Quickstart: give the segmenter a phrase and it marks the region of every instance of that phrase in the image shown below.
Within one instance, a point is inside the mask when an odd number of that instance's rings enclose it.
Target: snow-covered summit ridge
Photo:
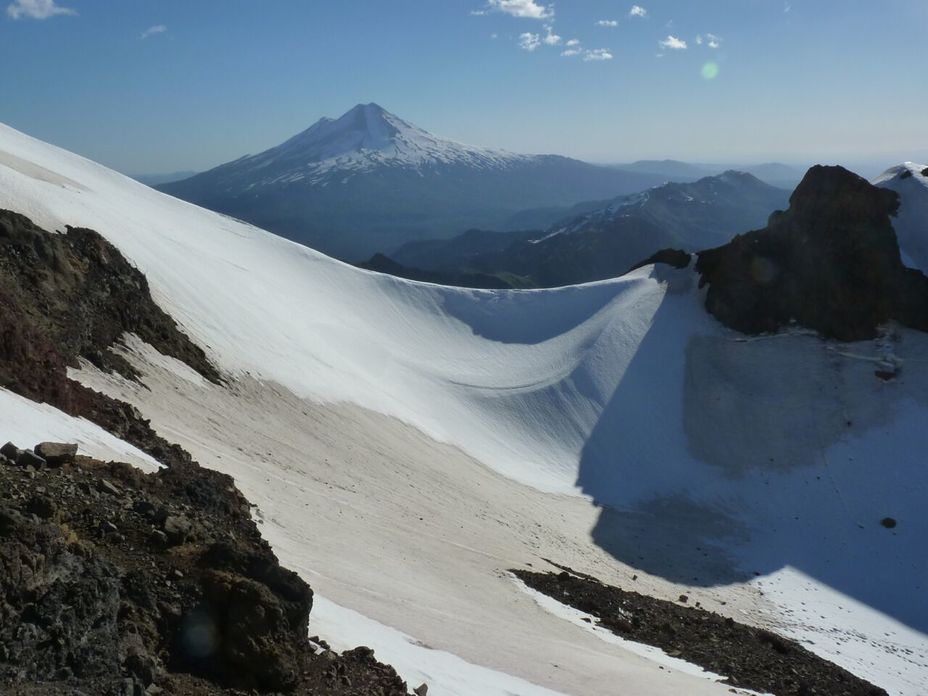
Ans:
[[[889,168],[871,182],[875,185],[882,186],[894,180],[904,181],[911,178],[914,182],[928,188],[928,177],[925,173],[928,169],[928,165],[908,161]]]
[[[900,196],[900,207],[893,223],[903,260],[906,265],[928,273],[928,173],[928,165],[911,162],[905,162],[888,169],[871,182],[875,185],[895,191]]]
[[[507,166],[512,163],[529,160],[531,156],[514,154],[503,151],[466,145],[437,137],[391,113],[375,103],[357,105],[337,119],[322,118],[309,128],[277,146],[259,154],[240,159],[227,166],[250,171],[263,168],[275,169],[274,176],[260,183],[273,183],[287,179],[314,178],[318,175],[336,169],[357,172],[369,171],[378,166],[394,166],[415,168],[436,164],[459,164],[480,168]]]

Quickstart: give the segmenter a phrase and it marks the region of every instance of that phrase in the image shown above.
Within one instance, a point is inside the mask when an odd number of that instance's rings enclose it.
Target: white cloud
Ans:
[[[539,35],[534,33],[526,32],[519,35],[519,47],[524,50],[529,51],[534,51],[541,45],[541,39]]]
[[[558,45],[562,43],[562,37],[554,33],[552,28],[549,24],[545,26],[546,34],[542,40],[545,44],[550,46],[554,46]]]
[[[505,13],[515,17],[537,19],[550,19],[554,17],[554,13],[553,6],[546,6],[538,4],[535,0],[488,0],[488,10]]]
[[[607,20],[603,19],[596,22],[597,26],[604,27],[614,27],[618,26],[618,20]]]
[[[685,50],[687,47],[687,42],[672,35],[668,35],[666,39],[660,41],[659,44],[662,48],[673,50]]]
[[[713,34],[706,34],[707,46],[710,48],[715,49],[719,48],[722,40],[721,38]]]
[[[56,5],[55,0],[15,0],[6,7],[7,15],[13,19],[28,18],[42,20],[61,15],[77,15],[76,11],[72,9]]]
[[[592,50],[587,50],[583,56],[583,61],[587,62],[592,61],[605,61],[614,59],[610,49],[594,49]]]
[[[571,57],[579,55],[582,51],[577,48],[569,48],[561,52],[561,56],[566,57]]]
[[[633,5],[629,12],[629,17],[640,17],[642,18],[647,16],[647,11],[644,7],[637,5]]]
[[[167,31],[167,25],[155,25],[150,27],[143,32],[142,33],[139,38],[143,40],[148,38],[154,35],[163,33]]]
[[[567,41],[565,45],[568,47],[572,47],[579,46],[581,42],[579,40],[575,39],[571,39]]]

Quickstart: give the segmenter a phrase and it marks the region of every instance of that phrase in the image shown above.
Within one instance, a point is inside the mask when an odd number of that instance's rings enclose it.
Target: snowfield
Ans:
[[[704,312],[692,272],[646,267],[622,278],[578,287],[516,292],[467,290],[415,283],[356,269],[250,226],[169,197],[93,163],[0,125],[0,206],[23,213],[48,230],[81,225],[101,232],[147,275],[155,299],[233,380],[227,388],[208,384],[131,336],[120,349],[142,372],[147,390],[84,365],[75,378],[137,406],[163,436],[186,447],[202,464],[233,474],[283,563],[302,574],[318,593],[310,627],[338,647],[368,644],[411,683],[427,681],[435,694],[607,694],[619,683],[635,694],[725,694],[729,688],[692,668],[673,669],[645,651],[608,640],[540,604],[515,584],[505,570],[546,558],[650,594],[673,599],[683,589],[707,608],[780,631],[895,694],[916,696],[928,681],[927,518],[928,335],[892,327],[877,341],[842,346],[799,333],[750,340],[727,331]],[[35,417],[66,439],[62,414],[43,408],[18,425],[10,419],[25,405],[6,394],[0,400],[6,439],[37,440]],[[903,243],[909,258],[918,260],[914,242],[928,238],[924,218],[915,215]],[[897,379],[883,383],[873,371],[886,364],[902,365]],[[79,434],[104,446],[105,432]],[[884,516],[899,520],[892,531],[879,525]]]

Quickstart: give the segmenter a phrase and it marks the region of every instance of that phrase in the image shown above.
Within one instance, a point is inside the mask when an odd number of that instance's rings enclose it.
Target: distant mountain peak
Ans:
[[[928,275],[928,165],[909,161],[889,168],[873,181],[875,185],[895,191],[900,197],[900,208],[893,220],[893,224],[904,262],[907,266],[918,269]]]
[[[280,157],[303,157],[307,162],[324,160],[355,152],[387,150],[394,145],[401,131],[421,131],[374,103],[357,105],[336,119],[324,117],[309,128],[269,151]]]
[[[924,185],[928,186],[928,166],[909,161],[903,163],[889,168],[873,181],[874,184],[881,185],[894,179],[902,180],[913,178]]]
[[[515,212],[531,208],[572,205],[578,201],[606,198],[642,189],[664,180],[661,176],[620,171],[554,155],[528,155],[469,145],[436,136],[374,103],[359,103],[336,118],[323,118],[279,145],[226,163],[184,181],[168,183],[160,190],[235,216],[346,259],[370,258],[375,251],[390,251],[409,239],[451,235],[469,227],[501,229]]]
[[[264,152],[237,161],[236,165],[252,171],[260,170],[262,174],[261,185],[305,179],[314,182],[331,173],[351,175],[384,166],[414,168],[444,164],[462,164],[479,168],[505,166],[531,157],[467,145],[438,137],[404,120],[374,102],[355,106],[337,118],[322,118],[310,127],[281,144]]]

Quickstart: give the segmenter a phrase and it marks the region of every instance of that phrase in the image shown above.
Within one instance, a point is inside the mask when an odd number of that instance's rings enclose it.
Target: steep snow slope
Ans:
[[[616,338],[639,342],[660,302],[664,290],[643,276],[554,292],[494,293],[421,285],[355,269],[258,229],[165,196],[102,167],[4,128],[0,133],[2,171],[0,205],[19,210],[50,230],[76,224],[99,230],[148,276],[155,299],[228,370],[282,383],[301,395],[332,401],[347,401],[409,421],[437,439],[452,441],[509,476],[549,491],[573,492],[577,460],[598,411],[624,370],[623,355],[604,360]],[[618,302],[627,310],[620,313],[607,311]]]
[[[904,260],[906,264],[928,274],[928,165],[908,162],[888,169],[872,182],[876,185],[891,189],[900,194],[901,204],[894,225]]]
[[[918,550],[928,528],[921,510],[928,486],[921,455],[927,447],[928,339],[904,330],[892,341],[841,346],[800,335],[746,341],[722,329],[703,312],[691,272],[644,269],[620,279],[586,286],[515,293],[460,290],[417,284],[360,271],[243,224],[167,197],[87,161],[0,126],[0,206],[16,209],[49,229],[75,223],[97,229],[148,275],[154,296],[240,385],[258,385],[226,391],[166,375],[160,388],[127,394],[162,429],[208,465],[231,471],[269,519],[266,531],[281,555],[307,576],[322,594],[427,644],[567,693],[601,693],[619,673],[633,680],[638,693],[725,692],[707,681],[653,681],[647,669],[614,646],[592,650],[579,630],[558,646],[559,632],[508,593],[493,573],[540,556],[554,556],[617,581],[636,569],[656,593],[689,586],[738,606],[739,615],[815,642],[810,647],[898,694],[917,694],[928,675],[928,607],[922,598],[928,562]],[[412,442],[412,433],[356,413],[357,406],[398,419],[455,448]],[[551,651],[573,648],[572,659],[600,670],[582,686],[569,666],[550,671]],[[320,621],[349,633],[345,641],[368,640],[350,615],[322,604]],[[423,669],[450,693],[469,693],[452,671]],[[884,384],[872,374],[881,362],[903,361],[899,378]],[[83,372],[98,388],[116,391],[129,387]],[[386,630],[382,651],[398,655],[396,634]],[[577,487],[606,508],[598,512],[576,494]],[[893,532],[879,526],[885,515],[900,520]],[[351,448],[367,437],[362,462]],[[449,623],[449,613],[480,620]],[[408,661],[429,664],[429,650]],[[330,405],[301,405],[300,396]],[[499,473],[481,472],[473,458]]]

